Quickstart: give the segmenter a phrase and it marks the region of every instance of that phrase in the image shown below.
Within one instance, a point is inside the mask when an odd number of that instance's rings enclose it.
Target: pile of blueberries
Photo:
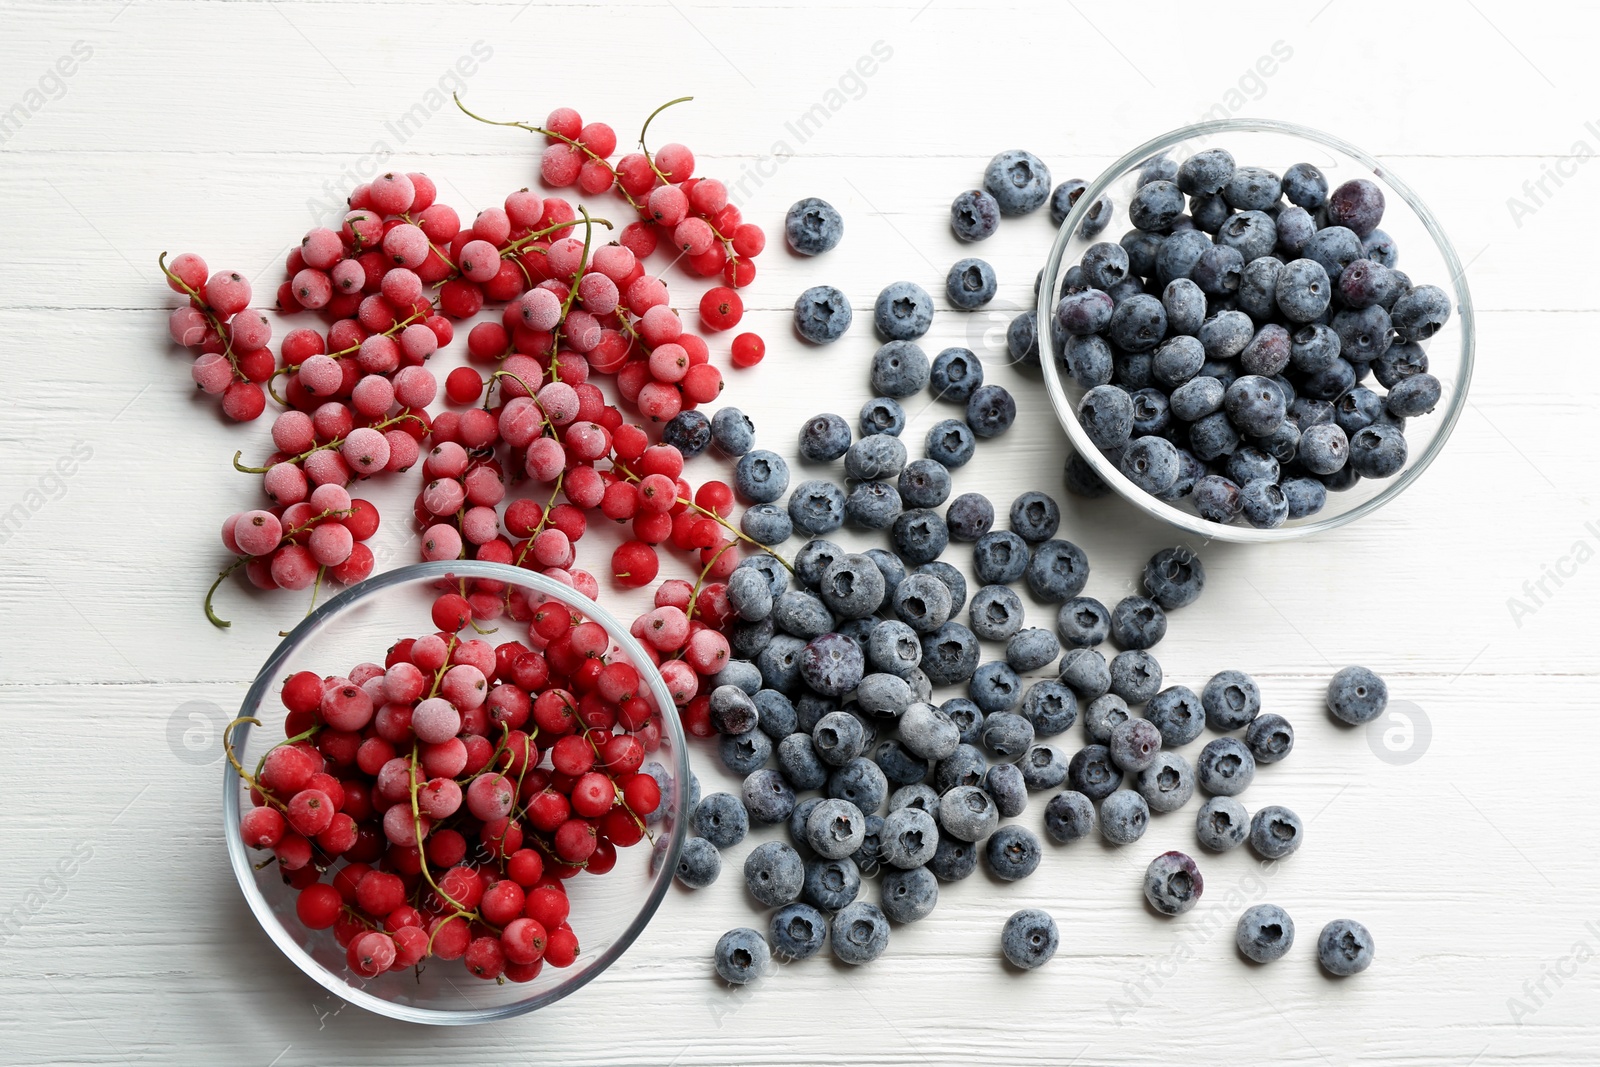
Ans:
[[[1156,157],[1141,169],[1127,214],[1133,227],[1116,242],[1096,242],[1064,273],[1051,329],[1062,368],[1083,390],[1077,417],[1090,440],[1139,488],[1165,502],[1187,500],[1208,521],[1271,528],[1321,510],[1328,492],[1397,473],[1407,463],[1406,420],[1432,412],[1442,393],[1422,345],[1448,321],[1451,298],[1436,285],[1417,285],[1397,266],[1397,244],[1379,227],[1386,203],[1378,184],[1358,177],[1332,189],[1318,167],[1297,162],[1281,175],[1260,167],[1238,165],[1227,151],[1213,147],[1182,161]],[[1081,459],[1074,479],[1091,493],[1105,490]]]

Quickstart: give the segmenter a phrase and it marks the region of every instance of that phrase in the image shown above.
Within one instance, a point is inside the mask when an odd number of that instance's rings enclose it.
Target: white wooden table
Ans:
[[[0,6],[0,398],[0,618],[0,960],[0,1061],[32,1063],[873,1063],[1595,1063],[1600,984],[1596,777],[1583,761],[1596,704],[1600,526],[1593,457],[1600,305],[1595,286],[1596,19],[1571,7],[1366,3],[1007,5],[935,0],[783,5],[261,2],[15,0]],[[932,918],[896,932],[886,957],[859,970],[816,959],[732,993],[711,976],[709,949],[724,928],[754,922],[733,855],[719,884],[694,896],[675,889],[638,946],[601,981],[547,1011],[496,1026],[428,1032],[343,1009],[276,954],[244,907],[222,854],[215,735],[301,598],[224,590],[229,633],[206,625],[199,600],[223,558],[216,527],[257,492],[227,458],[265,453],[268,425],[225,426],[168,341],[157,252],[191,250],[257,277],[258,304],[270,300],[284,252],[350,184],[388,166],[427,170],[467,217],[535,178],[532,138],[470,122],[440,101],[441,85],[488,115],[534,119],[565,103],[613,124],[626,142],[655,104],[684,93],[698,99],[662,117],[658,138],[687,141],[770,234],[747,320],[771,345],[757,371],[731,374],[726,400],[751,412],[766,444],[791,452],[798,420],[822,409],[853,413],[867,395],[865,322],[831,349],[806,350],[790,337],[786,309],[805,285],[836,283],[864,310],[883,283],[909,277],[936,291],[958,250],[944,212],[998,149],[1029,147],[1062,177],[1091,177],[1137,141],[1209,113],[1283,117],[1348,136],[1400,172],[1436,209],[1469,266],[1481,333],[1472,401],[1447,452],[1407,496],[1370,520],[1308,543],[1206,553],[1210,587],[1157,649],[1171,679],[1196,685],[1222,666],[1251,670],[1300,734],[1292,760],[1261,774],[1246,803],[1287,803],[1309,819],[1307,848],[1264,880],[1245,851],[1203,859],[1210,889],[1200,909],[1175,922],[1148,915],[1135,886],[1149,855],[1193,842],[1192,811],[1158,820],[1139,846],[1050,848],[1038,874],[1011,887],[980,874],[946,889]],[[1026,487],[1059,492],[1061,434],[1036,383],[1002,366],[992,376],[1018,391],[1020,425],[956,478],[1004,503]],[[1325,678],[1350,661],[1372,665],[1432,724],[1389,758],[1318,710]],[[1064,533],[1090,553],[1092,595],[1117,598],[1150,552],[1174,539],[1121,503],[1066,500]],[[1301,927],[1294,954],[1268,970],[1245,965],[1228,942],[1237,911],[1261,899],[1287,906]],[[1021,307],[1051,239],[1042,211],[982,247],[1003,278],[997,308]],[[1048,907],[1063,927],[1062,952],[1039,973],[1010,972],[997,954],[1000,923],[1021,906]],[[848,220],[844,245],[811,262],[781,248],[782,212],[806,194],[830,199]],[[1375,931],[1377,964],[1350,982],[1323,978],[1311,949],[1322,922],[1348,914]],[[410,479],[375,486],[390,560],[414,559],[403,522]],[[995,344],[1006,316],[940,313],[930,343]],[[708,789],[730,782],[703,748],[695,758]],[[917,411],[908,440],[947,413]]]

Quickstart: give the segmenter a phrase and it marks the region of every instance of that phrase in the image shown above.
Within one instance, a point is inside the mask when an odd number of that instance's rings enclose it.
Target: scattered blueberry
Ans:
[[[1259,904],[1246,909],[1238,920],[1235,939],[1239,951],[1254,962],[1267,963],[1282,958],[1293,945],[1295,933],[1294,923],[1285,910],[1275,905]]]
[[[1196,834],[1200,843],[1209,850],[1219,852],[1231,850],[1246,840],[1250,831],[1249,817],[1244,805],[1231,796],[1215,796],[1206,801],[1196,813]]]
[[[815,344],[824,344],[834,342],[847,331],[852,322],[853,314],[848,298],[839,290],[830,286],[815,286],[803,292],[796,301],[794,308],[795,328],[802,338]]]
[[[800,200],[789,209],[785,221],[785,232],[790,247],[800,255],[812,256],[824,253],[837,246],[843,235],[843,220],[838,211],[825,201],[811,197]]]

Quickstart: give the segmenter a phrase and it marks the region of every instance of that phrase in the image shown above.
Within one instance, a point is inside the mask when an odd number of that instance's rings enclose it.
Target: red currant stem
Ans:
[[[557,140],[581,152],[591,160],[601,165],[612,175],[613,185],[621,194],[631,207],[641,212],[643,208],[623,187],[615,168],[604,158],[579,141],[554,131],[523,122],[491,120],[478,115],[470,110],[459,100],[459,96],[453,93],[452,96],[458,108],[466,115],[485,124],[517,128]]]
[[[340,447],[345,441],[346,437],[338,437],[324,443],[316,445],[303,453],[279,462],[300,464],[317,452]],[[410,412],[403,412],[385,419],[368,427],[381,431],[407,420],[422,421],[420,417]],[[271,468],[265,467],[250,467],[241,464],[242,451],[237,451],[232,463],[235,469],[243,473],[264,474]]]
[[[205,596],[203,603],[204,611],[207,618],[213,625],[220,629],[225,629],[231,627],[231,621],[225,620],[216,615],[212,605],[215,594],[224,580],[240,567],[244,565],[253,557],[243,556],[236,558],[233,562],[220,572]]]
[[[221,733],[226,757],[242,781],[251,787],[258,790],[268,802],[283,807],[269,792],[260,788],[254,776],[246,772],[238,759],[232,743],[232,731],[241,724],[248,724],[258,727],[262,726],[261,721],[255,717],[243,716],[232,720]]]
[[[505,247],[499,250],[501,257],[505,258],[513,255],[528,243],[538,238],[566,229],[570,229],[575,224],[569,221],[552,225],[543,229],[531,232],[523,237],[511,242]],[[605,226],[609,230],[614,228],[612,223],[605,219],[596,217],[591,220],[580,204],[580,211],[584,213],[585,220]],[[538,249],[539,254],[546,254],[544,249]]]
[[[385,329],[378,335],[393,337],[409,326],[426,317],[420,312],[414,312],[403,320],[398,321]],[[359,343],[328,354],[330,358],[338,359],[358,352],[360,348]],[[276,373],[288,373],[290,368],[281,368]]]
[[[691,593],[688,607],[685,612],[686,618],[692,622],[696,609],[698,597],[707,578],[723,554],[736,547],[736,542],[726,542],[715,553],[702,569]],[[679,650],[680,657],[683,650]]]
[[[562,333],[561,328],[565,323],[578,293],[579,285],[585,274],[589,261],[592,239],[592,226],[595,221],[605,221],[592,219],[584,206],[580,204],[578,209],[582,216],[585,230],[585,236],[582,255],[567,295],[563,301],[558,328],[552,336],[550,359],[550,371],[554,382],[560,382],[559,368],[557,360]]]
[[[486,411],[491,407],[489,394],[499,379],[508,378],[514,381],[523,388],[526,394],[543,416],[543,422],[544,432],[541,436],[557,437],[554,426],[546,410],[538,400],[534,390],[530,388],[525,380],[513,372],[498,369],[491,374],[489,383],[485,390],[485,396],[483,405]]]
[[[646,146],[646,135],[653,120],[669,107],[693,100],[693,96],[686,96],[667,101],[651,112],[643,124],[639,138],[639,146],[651,169],[664,184],[671,184],[666,176],[656,165],[653,157]]]
[[[364,250],[365,240],[361,235],[360,228],[353,224],[358,221],[365,221],[372,217],[370,211],[366,211],[357,219],[346,219],[345,223],[350,225],[353,241],[353,258],[359,255]],[[381,224],[383,220],[380,215],[376,220]]]
[[[321,724],[317,724],[293,736],[279,741],[265,752],[258,761],[255,773],[257,779],[261,773],[267,756],[276,748],[295,744],[302,740],[306,740],[314,736],[323,728]],[[256,781],[252,777],[249,784],[256,785]]]
[[[509,741],[510,729],[509,725],[502,721],[502,736],[493,752],[489,761],[477,772],[469,776],[461,783],[464,787],[477,778],[491,771],[495,766],[506,747]],[[530,735],[530,740],[538,736],[538,729],[536,725],[534,733]]]
[[[414,741],[410,753],[408,775],[408,787],[411,811],[413,816],[416,844],[419,854],[420,869],[426,881],[441,898],[457,910],[458,914],[469,915],[475,920],[480,920],[476,912],[465,908],[462,904],[440,888],[430,871],[423,842],[418,798],[417,773],[419,769],[417,747]]]
[[[437,696],[444,674],[451,665],[449,659],[457,644],[457,636],[453,634],[447,640],[447,654],[445,660],[435,672],[435,676],[429,691],[429,698]]]
[[[566,471],[559,473],[540,519],[533,532],[525,539],[524,546],[519,552],[514,563],[515,566],[522,566],[527,553],[531,547],[535,538],[543,531],[548,523],[551,509],[555,505],[556,497],[560,493]]]
[[[730,523],[722,516],[686,497],[677,497],[675,502],[683,505],[713,520],[733,535],[736,539],[752,546],[756,549],[774,557],[793,574],[795,570],[794,566],[780,554],[752,538]],[[626,480],[632,483],[638,483],[642,479],[623,464],[613,461],[612,468],[621,472]]]
[[[158,266],[169,281],[177,284],[196,303],[210,325],[218,334],[224,345],[223,356],[229,360],[235,380],[244,382],[247,378],[240,369],[236,357],[233,352],[231,339],[223,329],[220,317],[205,301],[202,295],[165,267],[165,259],[167,254],[164,250],[158,257]]]
[[[455,277],[459,275],[459,269],[444,249],[440,248],[431,238],[425,234],[430,250],[436,254],[447,264],[451,266],[453,272],[447,277]],[[421,228],[407,211],[399,216],[403,221]]]

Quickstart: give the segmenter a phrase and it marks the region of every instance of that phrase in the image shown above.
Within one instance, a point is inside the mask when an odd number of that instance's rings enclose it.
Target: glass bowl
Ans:
[[[1284,541],[1329,530],[1374,512],[1410,487],[1442,450],[1464,408],[1473,365],[1475,339],[1472,303],[1459,257],[1434,216],[1415,193],[1383,164],[1355,146],[1327,133],[1285,122],[1251,119],[1229,119],[1198,123],[1169,132],[1130,151],[1089,184],[1062,223],[1039,284],[1037,309],[1042,370],[1051,402],[1076,451],[1111,488],[1148,515],[1208,539],[1247,543]],[[1381,186],[1387,206],[1379,227],[1392,237],[1400,253],[1396,264],[1416,285],[1431,284],[1453,294],[1454,310],[1447,324],[1422,345],[1429,355],[1429,371],[1442,383],[1442,396],[1433,413],[1408,419],[1405,431],[1409,455],[1403,468],[1387,479],[1363,479],[1350,489],[1329,493],[1323,510],[1270,530],[1204,520],[1187,502],[1169,503],[1147,493],[1124,476],[1113,461],[1095,446],[1079,423],[1075,409],[1084,389],[1062,369],[1051,324],[1063,275],[1096,240],[1115,241],[1130,228],[1127,208],[1143,163],[1165,154],[1177,161],[1204,148],[1225,148],[1240,165],[1262,166],[1279,172],[1296,162],[1312,163],[1324,172],[1331,190],[1350,178],[1367,178]],[[1098,236],[1087,240],[1078,232],[1096,201],[1109,194],[1114,204],[1110,222]]]
[[[615,868],[603,876],[576,875],[570,880],[571,924],[581,945],[577,960],[569,968],[544,967],[530,983],[499,983],[474,978],[459,961],[426,960],[419,975],[408,969],[363,980],[350,971],[331,930],[308,930],[295,916],[296,891],[286,884],[274,865],[254,866],[272,853],[247,849],[240,833],[240,815],[248,806],[247,788],[231,764],[224,770],[223,817],[228,857],[248,904],[272,941],[308,976],[344,1001],[395,1019],[424,1024],[470,1024],[512,1017],[554,1002],[593,980],[627,950],[654,915],[672,880],[685,832],[689,774],[685,739],[677,714],[662,714],[661,747],[644,758],[662,765],[670,782],[662,797],[662,819],[649,827],[651,836],[630,847],[618,848]],[[642,674],[655,708],[673,708],[668,689],[641,646],[613,616],[581,594],[542,575],[504,564],[458,561],[404,566],[361,582],[316,609],[289,634],[266,661],[246,697],[239,715],[261,719],[260,729],[241,723],[230,735],[240,763],[249,768],[282,737],[286,712],[279,697],[282,681],[300,670],[339,675],[361,661],[381,662],[388,647],[398,638],[434,632],[430,611],[436,581],[448,575],[498,580],[527,591],[535,602],[556,599],[605,628],[612,641],[611,659],[629,662]],[[502,618],[497,635],[484,637],[494,643],[526,637],[526,626]]]

